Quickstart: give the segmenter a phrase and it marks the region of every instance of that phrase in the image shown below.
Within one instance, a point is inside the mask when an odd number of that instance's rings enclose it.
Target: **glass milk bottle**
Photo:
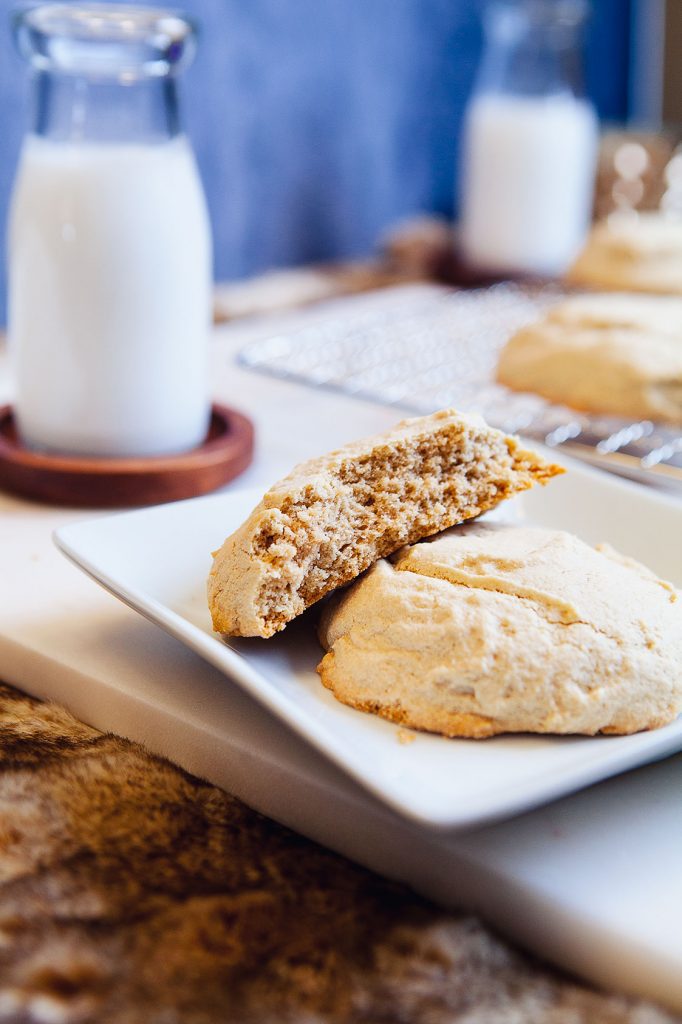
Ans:
[[[54,4],[35,7],[17,15],[14,28],[18,48],[33,69],[33,122],[21,153],[10,213],[8,331],[16,385],[15,413],[20,437],[27,446],[48,451],[97,456],[147,456],[186,451],[205,439],[209,417],[207,353],[211,311],[211,242],[206,206],[193,154],[179,121],[176,76],[191,60],[195,47],[193,27],[181,17],[160,10],[103,4],[79,5]]]
[[[463,258],[473,266],[489,271],[517,274],[561,275],[576,256],[588,228],[592,205],[598,142],[598,125],[593,106],[583,97],[581,74],[582,27],[588,10],[582,0],[520,0],[514,2],[490,2],[484,14],[485,46],[478,77],[465,115],[460,203],[460,239]]]

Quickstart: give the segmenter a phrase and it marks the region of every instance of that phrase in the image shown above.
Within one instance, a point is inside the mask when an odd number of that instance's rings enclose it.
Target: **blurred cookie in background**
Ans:
[[[632,210],[618,212],[595,224],[582,251],[568,273],[566,280],[571,284],[592,288],[664,294],[682,294],[682,217],[662,211],[639,212]]]
[[[497,368],[497,380],[513,390],[534,392],[550,400],[581,410],[619,415],[634,419],[652,419],[682,425],[682,297],[613,294],[577,295],[550,308],[541,319],[517,331],[501,351]]]

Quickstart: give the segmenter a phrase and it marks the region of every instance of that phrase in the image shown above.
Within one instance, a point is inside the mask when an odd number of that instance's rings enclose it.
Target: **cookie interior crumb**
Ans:
[[[322,597],[355,578],[377,560],[412,542],[487,511],[509,496],[563,471],[522,448],[516,440],[488,427],[482,420],[448,411],[404,423],[393,432],[351,446],[300,466],[270,491],[244,525],[217,551],[209,583],[209,597],[215,630],[228,634],[270,636]]]

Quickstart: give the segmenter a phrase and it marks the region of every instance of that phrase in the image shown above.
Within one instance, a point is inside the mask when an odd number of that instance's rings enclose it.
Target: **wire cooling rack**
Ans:
[[[518,433],[622,475],[682,491],[682,432],[648,420],[633,422],[613,417],[589,415],[549,403],[536,395],[514,393],[493,382],[498,352],[513,332],[563,295],[558,288],[549,286],[532,288],[505,283],[481,290],[455,291],[428,285],[400,286],[367,296],[350,297],[329,307],[329,315],[297,330],[250,343],[240,352],[239,361],[252,369],[318,387],[324,387],[417,413],[426,413],[449,406],[481,413],[488,422],[508,432]]]

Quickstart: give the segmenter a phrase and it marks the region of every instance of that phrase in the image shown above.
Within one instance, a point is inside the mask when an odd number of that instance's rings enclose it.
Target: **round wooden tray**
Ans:
[[[92,508],[115,508],[163,503],[207,493],[216,489],[241,473],[252,461],[254,432],[252,422],[245,416],[225,406],[213,404],[208,435],[203,444],[192,450],[178,455],[146,457],[101,458],[42,453],[25,448],[18,438],[11,406],[0,407],[0,488],[25,497],[53,504]]]

